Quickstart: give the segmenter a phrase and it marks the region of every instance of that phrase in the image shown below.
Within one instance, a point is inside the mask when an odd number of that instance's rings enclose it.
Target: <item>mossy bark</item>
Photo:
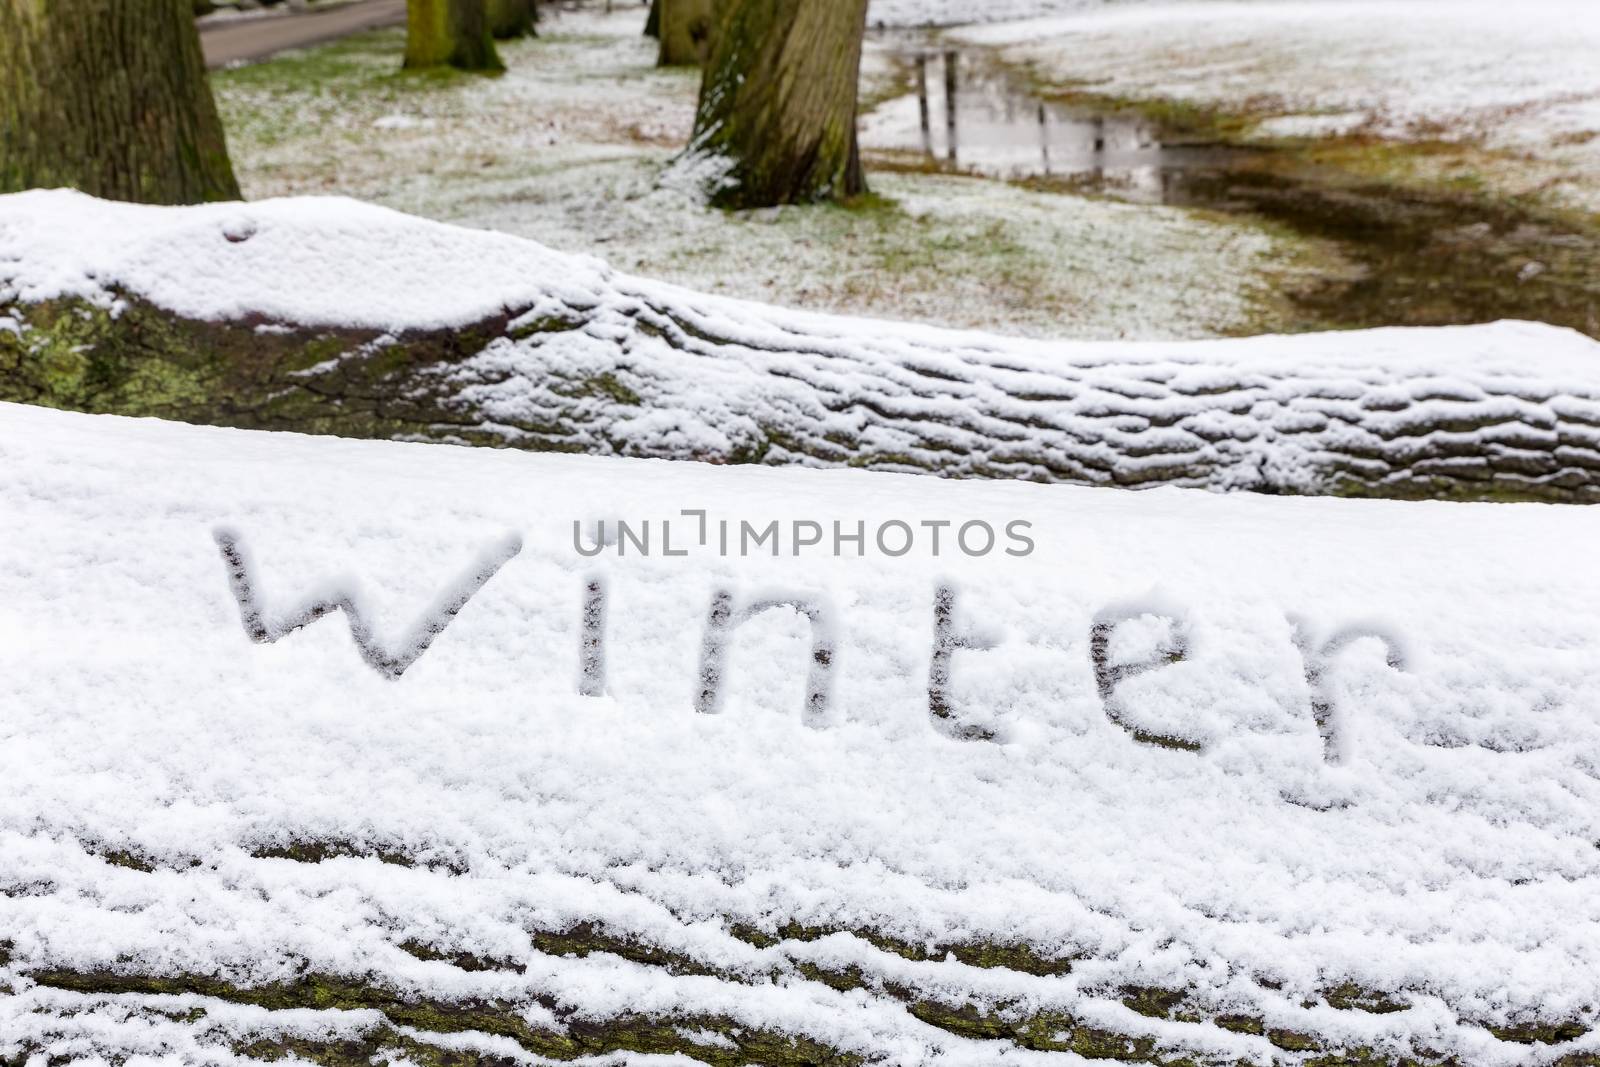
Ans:
[[[535,0],[487,0],[491,35],[496,39],[515,39],[536,35],[537,12]]]
[[[727,171],[711,195],[720,206],[744,208],[847,198],[867,191],[856,135],[859,72],[868,0],[719,0],[690,152],[725,159]]]
[[[706,61],[710,51],[713,26],[713,0],[660,0],[660,17],[658,33],[660,39],[659,66],[701,65]]]
[[[3,0],[0,4],[0,194],[28,188],[70,186],[103,198],[159,204],[186,204],[240,197],[206,72],[190,3],[185,0]]]
[[[488,0],[408,0],[408,28],[404,67],[409,70],[423,70],[447,66],[470,71],[499,71],[504,69],[495,47],[491,31]]]
[[[310,973],[292,982],[251,986],[221,976],[51,969],[20,962],[20,968],[43,987],[88,995],[196,995],[223,1004],[247,1004],[274,1012],[302,1009],[371,1013],[372,1018],[335,1040],[260,1038],[238,1031],[233,1052],[274,1059],[289,1051],[318,1064],[365,1064],[384,1053],[403,1053],[412,1063],[453,1063],[434,1040],[470,1031],[508,1041],[524,1053],[559,1060],[621,1052],[672,1054],[723,1067],[758,1064],[776,1067],[840,1067],[878,1061],[807,1036],[748,1027],[724,1015],[628,1013],[606,1017],[578,1014],[568,999],[530,990],[526,999],[560,1020],[556,1026],[529,1023],[522,1003],[474,999],[437,999],[401,994],[370,978]],[[1115,1028],[1089,1023],[1062,1009],[1040,1009],[964,995],[947,979],[937,990],[862,973],[858,966],[832,967],[810,962],[804,946],[820,939],[844,937],[913,963],[940,963],[1048,980],[1069,976],[1082,959],[1042,955],[1026,944],[911,944],[870,930],[820,929],[789,923],[768,931],[728,924],[730,936],[773,953],[775,973],[860,997],[884,1010],[900,1010],[944,1034],[991,1043],[997,1058],[1016,1051],[1053,1052],[1159,1067],[1196,1067],[1243,1061],[1185,1051],[1182,1030],[1216,1028],[1264,1040],[1273,1063],[1341,1067],[1464,1067],[1455,1057],[1422,1050],[1403,1053],[1330,1041],[1310,1029],[1276,1027],[1256,1015],[1207,1009],[1204,999],[1183,988],[1113,987],[1098,994],[1164,1026]],[[763,977],[731,971],[595,922],[570,928],[531,930],[532,949],[542,955],[568,957],[611,956],[674,976],[696,976],[734,985],[762,985]],[[1301,1005],[1313,1013],[1331,1010],[1359,1018],[1405,1010],[1410,1005],[1402,990],[1386,994],[1345,985],[1316,992]],[[1511,1029],[1467,1021],[1500,1042],[1549,1046],[1577,1040],[1589,1031],[1581,1021],[1528,1022]],[[482,959],[407,940],[395,947],[420,960],[449,965],[469,974],[525,975],[526,964],[516,959]],[[1594,1067],[1593,1055],[1577,1053],[1551,1058],[1556,1067]],[[196,1019],[214,1009],[201,1002]]]

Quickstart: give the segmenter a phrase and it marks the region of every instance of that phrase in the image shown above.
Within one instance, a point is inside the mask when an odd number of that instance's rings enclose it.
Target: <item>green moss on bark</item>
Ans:
[[[565,1017],[560,1031],[530,1025],[515,1006],[497,1001],[448,1002],[405,998],[381,986],[336,976],[310,975],[291,983],[245,986],[206,976],[159,976],[97,972],[50,971],[31,976],[42,986],[81,993],[164,995],[190,994],[277,1011],[300,1009],[379,1012],[383,1019],[358,1037],[322,1042],[297,1038],[260,1040],[243,1044],[240,1051],[259,1058],[281,1058],[295,1053],[318,1063],[344,1064],[406,1042],[405,1047],[428,1052],[426,1062],[458,1062],[432,1058],[449,1054],[417,1038],[402,1038],[397,1027],[440,1037],[472,1032],[510,1040],[527,1053],[559,1060],[621,1052],[664,1055],[679,1054],[719,1067],[766,1065],[770,1067],[857,1067],[863,1059],[797,1035],[747,1028],[725,1017],[692,1015],[658,1018],[630,1015],[602,1020],[576,1017],[552,998],[536,998],[545,1009]],[[704,1031],[723,1039],[715,1045],[694,1040],[689,1034]]]

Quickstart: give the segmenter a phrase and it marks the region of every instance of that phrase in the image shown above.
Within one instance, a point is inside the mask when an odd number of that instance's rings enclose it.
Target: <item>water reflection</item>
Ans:
[[[1227,159],[1230,151],[1213,146],[1164,144],[1155,126],[1134,115],[1095,113],[1041,99],[982,56],[964,55],[960,51],[892,44],[888,47],[914,68],[914,92],[881,106],[862,121],[863,144],[870,149],[918,153],[943,166],[1005,179],[1054,178],[1091,184],[1130,199],[1159,203],[1175,196],[1172,173],[1189,167],[1213,167]]]

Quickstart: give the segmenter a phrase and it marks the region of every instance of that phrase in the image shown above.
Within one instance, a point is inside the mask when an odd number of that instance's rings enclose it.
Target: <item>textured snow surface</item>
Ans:
[[[1390,1051],[1430,1047],[1476,1065],[1541,1063],[1600,1043],[1589,1036],[1555,1049],[1497,1041],[1484,1026],[1532,1017],[1593,1022],[1600,991],[1600,567],[1600,509],[1118,492],[845,472],[743,469],[256,434],[2,406],[0,410],[0,942],[0,1059],[26,1048],[82,1057],[132,1052],[200,1063],[253,1035],[340,1033],[373,1023],[372,1012],[266,1012],[202,999],[67,994],[26,977],[49,970],[215,975],[239,985],[333,973],[436,999],[500,999],[540,1028],[634,1011],[783,1030],[896,1062],[1077,1061],[957,1037],[921,1022],[872,981],[959,1007],[1049,1011],[1221,1060],[1295,1061],[1260,1037],[1138,1015],[1120,1003],[1126,985],[1188,988],[1209,1013],[1252,1013],[1273,1026]],[[868,524],[869,554],[725,558],[697,544],[682,508],[719,520]],[[759,948],[730,934],[734,922],[774,932],[789,922],[929,944],[1026,941],[1047,955],[1080,956],[1070,974],[1042,977],[944,959],[907,960],[850,933]],[[1031,522],[1032,556],[968,556],[946,541],[893,559],[870,545],[871,531],[891,521]],[[606,955],[546,956],[529,937],[583,921],[696,961],[706,974],[673,974]],[[674,519],[675,557],[628,555],[579,556],[572,521]],[[781,606],[736,625],[726,645],[717,714],[703,714],[702,645],[715,595],[726,592],[736,611],[770,600],[808,604],[818,621]],[[938,588],[952,592],[946,722],[929,715]],[[1342,983],[1397,993],[1410,1007],[1388,1015],[1333,1008],[1321,997]],[[589,584],[603,589],[603,670],[582,653]],[[406,942],[522,965],[473,972],[402,951]],[[800,973],[803,965],[861,969],[869,989],[842,994]],[[345,608],[273,643],[256,643],[317,599]],[[262,857],[298,840],[366,854],[317,862]],[[1103,700],[1090,653],[1097,619],[1109,673]],[[505,1040],[463,1034],[459,1047],[502,1047]],[[832,652],[818,688],[813,640]]]
[[[31,191],[0,198],[0,300],[35,301],[68,294],[103,300],[113,288],[122,288],[185,316],[209,319],[259,317],[322,325],[446,327],[482,320],[542,287],[578,300],[601,284],[606,272],[597,261],[556,253],[537,243],[496,233],[428,223],[400,213],[338,197],[166,207],[100,201],[72,191]]]
[[[1101,7],[1112,0],[872,0],[868,12],[869,25],[886,27],[942,26],[1026,19]]]

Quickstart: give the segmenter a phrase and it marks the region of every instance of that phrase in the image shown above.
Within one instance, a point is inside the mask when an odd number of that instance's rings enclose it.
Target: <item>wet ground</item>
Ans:
[[[1246,125],[1186,109],[1097,100],[1085,94],[1047,96],[983,51],[946,48],[935,37],[880,38],[901,66],[910,92],[882,104],[863,120],[863,143],[881,165],[944,170],[990,177],[1034,188],[1201,209],[1286,229],[1328,247],[1327,269],[1290,296],[1297,319],[1273,327],[1292,330],[1391,325],[1438,325],[1520,318],[1566,325],[1600,338],[1600,219],[1540,203],[1497,196],[1474,181],[1426,182],[1385,173],[1384,160],[1408,163],[1427,153],[1464,151],[1461,146],[1312,141],[1252,144],[1238,140]]]
[[[1294,304],[1306,317],[1290,327],[1311,329],[1327,326],[1442,325],[1522,318],[1568,326],[1600,339],[1600,226],[1534,205],[1494,199],[1480,194],[1419,190],[1325,174],[1290,160],[1278,165],[1186,173],[1177,184],[1175,202],[1235,213],[1246,213],[1333,243],[1355,270],[1324,277],[1295,295]]]

